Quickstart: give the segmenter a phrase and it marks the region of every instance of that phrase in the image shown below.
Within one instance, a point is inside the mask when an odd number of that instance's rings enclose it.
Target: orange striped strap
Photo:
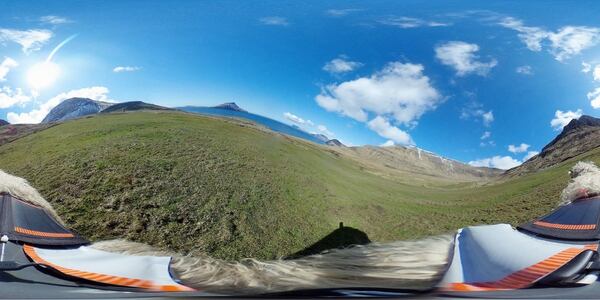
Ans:
[[[596,224],[580,224],[576,225],[566,224],[551,223],[542,221],[537,221],[533,223],[533,224],[538,226],[557,229],[568,230],[593,230],[596,228]]]
[[[61,233],[45,232],[27,229],[21,227],[15,226],[14,228],[15,232],[28,235],[41,237],[62,238],[71,238],[75,236],[71,233]]]
[[[23,245],[23,249],[27,256],[37,263],[47,265],[66,275],[106,284],[130,287],[145,289],[154,291],[169,292],[196,291],[194,289],[181,285],[159,285],[149,280],[136,279],[96,273],[81,271],[62,267],[51,263],[43,259],[36,253],[35,248],[29,245]]]
[[[520,289],[529,287],[539,280],[555,271],[571,260],[576,256],[586,250],[597,250],[597,245],[587,245],[582,248],[569,248],[558,253],[540,262],[521,270],[511,274],[497,281],[477,283],[451,283],[441,289],[447,291],[458,291],[462,292],[469,291],[484,291],[505,290]]]

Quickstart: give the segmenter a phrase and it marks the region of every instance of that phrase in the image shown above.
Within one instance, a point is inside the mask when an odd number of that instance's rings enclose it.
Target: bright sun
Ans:
[[[27,74],[27,79],[30,86],[35,89],[40,89],[51,86],[57,79],[60,74],[60,69],[58,65],[54,63],[49,61],[44,61],[46,62],[39,63],[35,65],[30,68]]]

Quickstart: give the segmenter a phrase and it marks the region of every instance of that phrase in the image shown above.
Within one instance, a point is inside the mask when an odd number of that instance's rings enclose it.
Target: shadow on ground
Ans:
[[[288,256],[284,259],[292,259],[301,257],[320,253],[327,250],[339,248],[345,248],[354,245],[362,245],[370,243],[371,241],[366,233],[355,228],[347,227],[340,223],[340,226],[329,234],[314,244],[302,250]]]

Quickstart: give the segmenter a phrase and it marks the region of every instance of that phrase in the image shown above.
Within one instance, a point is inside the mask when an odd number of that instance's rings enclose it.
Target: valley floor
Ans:
[[[71,228],[92,240],[124,238],[183,253],[205,254],[224,259],[251,257],[269,259],[294,254],[314,244],[338,228],[339,222],[363,232],[370,241],[392,241],[447,233],[468,225],[499,223],[518,224],[550,211],[559,200],[559,194],[568,182],[568,170],[577,160],[590,160],[600,163],[600,149],[596,149],[551,168],[529,175],[483,183],[452,183],[430,179],[393,176],[375,173],[331,148],[272,133],[245,122],[167,111],[105,114],[63,123],[0,146],[0,169],[29,180],[47,199]]]

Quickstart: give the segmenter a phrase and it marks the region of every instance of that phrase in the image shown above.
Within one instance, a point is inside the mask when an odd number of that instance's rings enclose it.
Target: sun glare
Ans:
[[[35,89],[40,89],[48,87],[52,85],[57,79],[60,74],[60,67],[56,64],[52,62],[47,61],[40,63],[35,65],[30,68],[27,74],[27,79],[30,86]]]

